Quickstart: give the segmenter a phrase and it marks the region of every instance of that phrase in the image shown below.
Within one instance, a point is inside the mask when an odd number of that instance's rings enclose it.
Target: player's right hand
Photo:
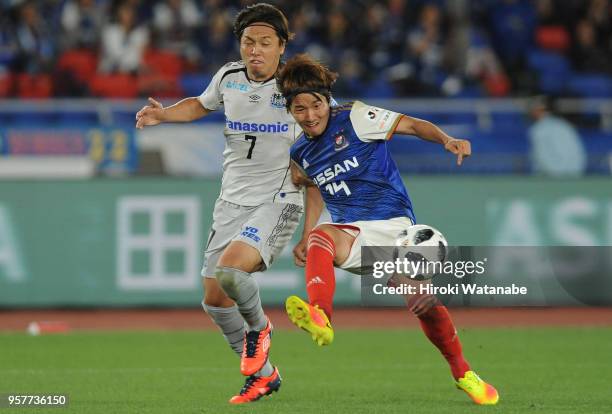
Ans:
[[[294,260],[295,265],[299,267],[304,267],[306,263],[307,247],[307,237],[298,243],[293,250]]]
[[[471,145],[469,141],[462,139],[450,138],[445,145],[445,149],[453,154],[457,155],[457,165],[460,166],[462,165],[463,159],[469,157],[471,154]]]
[[[162,122],[162,118],[164,109],[162,104],[150,97],[148,99],[149,105],[144,106],[141,110],[137,112],[136,117],[136,128],[141,129],[145,126],[153,126],[158,124]]]

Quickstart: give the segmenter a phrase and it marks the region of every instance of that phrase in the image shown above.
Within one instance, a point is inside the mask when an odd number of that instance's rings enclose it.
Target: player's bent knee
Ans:
[[[219,307],[230,307],[235,305],[234,301],[226,295],[226,294],[223,290],[219,285],[218,281],[214,278],[204,278],[203,282],[204,288],[204,292],[203,303],[208,306]]]
[[[436,296],[432,294],[415,294],[407,297],[406,300],[407,307],[417,316],[421,316],[427,314],[432,308],[441,304],[440,300]]]
[[[235,302],[231,299],[230,299],[222,290],[220,294],[213,295],[205,294],[203,299],[203,303],[208,306],[218,307],[223,308],[231,307],[235,305]]]
[[[219,266],[215,270],[215,274],[217,281],[222,289],[228,297],[233,299],[239,296],[239,287],[241,283],[245,278],[250,276],[249,274],[241,270],[229,267]]]
[[[257,271],[262,270],[263,263],[260,252],[255,248],[245,243],[237,241],[234,241],[227,247],[218,262],[218,268],[221,267],[237,269],[246,272],[251,273]]]
[[[337,232],[341,230],[339,230],[333,226],[325,224],[323,224],[316,227],[309,232],[307,241],[309,245],[314,241],[321,238],[325,241],[331,242],[332,246],[330,247],[335,247],[338,243],[339,238]]]
[[[321,224],[310,232],[308,238],[308,245],[310,245],[314,239],[321,238],[325,239],[321,244],[326,245],[326,241],[331,242],[332,246],[331,252],[334,257],[334,263],[337,265],[345,262],[350,253],[350,252],[355,236],[349,234],[333,225],[327,224]],[[319,246],[321,243],[319,239]]]
[[[320,224],[310,231],[309,235],[309,239],[310,237],[318,232],[322,232],[333,239],[334,239],[336,235],[340,230],[334,226],[329,224]]]

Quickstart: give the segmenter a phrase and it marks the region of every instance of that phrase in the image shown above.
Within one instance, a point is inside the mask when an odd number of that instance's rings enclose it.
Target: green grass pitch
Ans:
[[[534,328],[530,329],[468,329],[460,331],[466,355],[478,373],[497,387],[501,395],[500,404],[494,407],[475,407],[464,394],[453,387],[446,363],[419,330],[355,331],[337,331],[334,344],[325,348],[315,346],[306,334],[296,330],[276,332],[273,340],[272,361],[279,366],[284,381],[280,392],[247,406],[230,406],[226,400],[241,387],[244,378],[239,374],[238,358],[230,353],[218,332],[95,332],[36,337],[19,334],[0,334],[0,393],[69,393],[70,405],[65,409],[37,409],[31,412],[119,413],[382,413],[596,413],[612,411],[612,328]],[[26,409],[0,409],[0,412],[30,412]]]

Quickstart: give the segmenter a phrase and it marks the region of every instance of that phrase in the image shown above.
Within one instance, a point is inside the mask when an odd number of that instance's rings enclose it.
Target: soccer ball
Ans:
[[[431,279],[436,273],[434,265],[425,266],[427,262],[438,263],[439,265],[444,262],[447,256],[448,249],[448,244],[446,239],[440,231],[430,226],[421,224],[417,224],[409,227],[402,231],[396,238],[396,248],[394,254],[395,258],[407,259],[415,263],[422,262],[423,266],[422,270],[410,276],[412,279],[421,280]]]

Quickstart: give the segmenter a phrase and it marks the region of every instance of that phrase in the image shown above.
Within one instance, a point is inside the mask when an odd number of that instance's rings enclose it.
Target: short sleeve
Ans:
[[[290,158],[299,165],[300,159],[298,152],[297,145],[295,144],[290,147]]]
[[[350,115],[350,119],[353,127],[358,137],[363,141],[388,140],[394,132],[397,125],[403,115],[389,110],[367,105],[359,101],[354,102]]]
[[[197,98],[203,106],[205,108],[209,110],[216,110],[223,106],[223,98],[221,93],[220,84],[223,75],[227,70],[224,65],[214,76],[204,92]]]

